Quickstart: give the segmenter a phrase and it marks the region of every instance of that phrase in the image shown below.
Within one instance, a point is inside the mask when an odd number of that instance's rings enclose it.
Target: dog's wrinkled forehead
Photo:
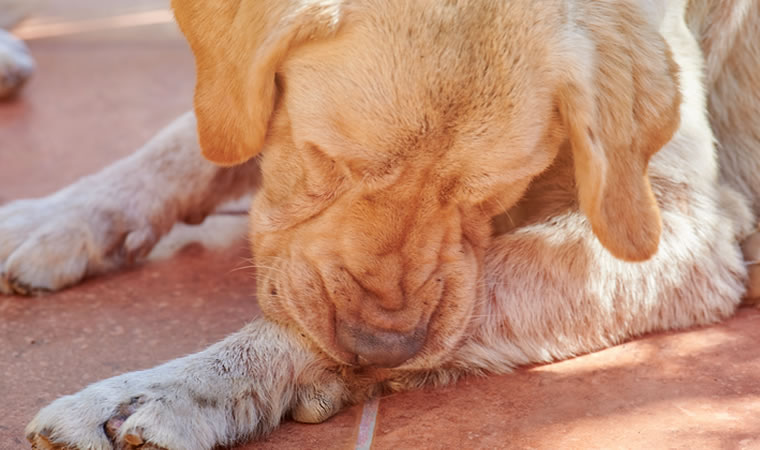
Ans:
[[[233,165],[249,160],[265,148],[271,116],[277,106],[296,98],[305,104],[292,108],[320,130],[335,131],[358,145],[379,140],[406,141],[409,133],[416,137],[434,131],[445,131],[442,136],[467,134],[503,136],[507,131],[494,125],[510,123],[510,114],[516,118],[546,114],[545,106],[532,104],[530,99],[546,99],[541,67],[551,58],[546,54],[556,30],[558,3],[540,7],[527,0],[512,2],[485,0],[474,3],[459,1],[419,0],[414,2],[369,0],[274,0],[203,2],[196,0],[172,0],[176,18],[195,55],[197,79],[194,104],[203,156],[218,164]],[[531,128],[519,122],[511,128]]]
[[[545,56],[544,44],[538,40],[522,44],[523,36],[504,36],[495,44],[493,31],[504,25],[486,17],[489,9],[468,9],[464,15],[448,16],[441,7],[433,13],[417,8],[396,12],[406,20],[387,20],[381,15],[349,11],[339,33],[332,38],[308,43],[293,50],[280,69],[285,98],[284,103],[288,111],[296,144],[315,143],[333,156],[340,157],[341,153],[355,157],[368,152],[375,156],[378,151],[400,155],[422,151],[455,149],[459,141],[466,140],[468,145],[492,145],[495,138],[514,147],[535,140],[538,129],[532,121],[545,117],[551,94],[547,84],[541,78],[541,63]]]

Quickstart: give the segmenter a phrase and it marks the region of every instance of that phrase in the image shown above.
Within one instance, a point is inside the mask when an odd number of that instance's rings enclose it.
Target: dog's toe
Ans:
[[[299,395],[298,400],[291,413],[293,420],[303,423],[321,423],[333,416],[344,406],[343,402],[345,386],[337,379],[325,384],[303,387]]]

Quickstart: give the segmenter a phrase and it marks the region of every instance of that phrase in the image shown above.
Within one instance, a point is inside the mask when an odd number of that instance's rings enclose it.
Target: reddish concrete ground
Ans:
[[[325,424],[309,426],[287,423],[267,440],[244,448],[369,448],[460,448],[683,448],[760,449],[760,310],[746,309],[725,324],[687,332],[655,335],[576,359],[496,377],[466,380],[448,388],[397,395],[346,410]],[[172,24],[163,22],[165,1],[69,0],[50,3],[21,33],[27,37],[39,63],[39,73],[19,100],[0,106],[0,200],[43,195],[130,152],[165,123],[190,106],[193,74],[191,56]],[[101,378],[145,367],[197,350],[232,332],[257,314],[252,274],[244,269],[245,243],[236,241],[224,250],[207,250],[198,244],[186,248],[169,260],[154,262],[133,270],[96,279],[63,293],[37,298],[0,297],[0,449],[26,448],[22,428],[40,406]]]

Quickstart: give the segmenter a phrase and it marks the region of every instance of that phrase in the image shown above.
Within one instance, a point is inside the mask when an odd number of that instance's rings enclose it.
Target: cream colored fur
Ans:
[[[617,132],[591,123],[590,154],[569,151],[567,142],[552,150],[514,199],[496,199],[497,235],[485,240],[475,285],[461,295],[474,301],[467,313],[439,326],[449,332],[431,335],[436,344],[396,368],[385,369],[340,363],[344,355],[327,343],[321,330],[328,320],[300,312],[268,290],[273,274],[261,274],[259,298],[269,315],[203,352],[150,369],[105,380],[43,408],[27,427],[28,438],[38,448],[133,448],[208,449],[260,436],[274,428],[285,414],[309,423],[325,420],[346,404],[384,392],[449,382],[466,373],[502,373],[522,364],[548,362],[603,348],[644,333],[712,323],[730,316],[739,304],[748,278],[739,243],[753,231],[760,187],[754,169],[760,161],[757,111],[760,99],[754,87],[760,64],[758,1],[638,1],[639,12],[664,37],[678,67],[680,121],[671,139],[649,160],[648,175],[631,188],[643,193],[641,205],[661,227],[625,241],[625,234],[639,232],[612,227],[600,215],[593,184],[579,207],[574,187],[583,175],[596,176],[597,141]],[[0,209],[0,286],[4,293],[60,289],[96,272],[116,268],[144,254],[177,220],[199,221],[222,201],[259,186],[257,159],[231,169],[220,169],[201,160],[192,114],[181,118],[134,155],[51,196],[9,204]],[[590,0],[563,1],[571,20],[546,32],[546,42],[562,29],[565,56],[576,63],[560,67],[574,75],[579,89],[599,89],[582,75],[596,64],[605,64],[594,30],[607,30],[635,2],[619,0],[600,7]],[[225,128],[225,148],[214,148],[215,128],[199,114],[205,154],[226,164],[248,158],[229,146],[237,142],[255,143],[264,138],[258,129],[241,141],[230,136],[248,130],[234,121],[259,120],[259,111],[243,116],[204,116],[236,123]],[[292,25],[304,11],[325,13],[308,37],[331,34],[342,18],[342,1],[303,1],[288,23]],[[263,165],[264,189],[254,205],[254,214],[275,196],[267,179],[283,120],[281,114],[272,120]],[[319,66],[304,51],[287,64],[288,70],[307,71]],[[343,129],[364,137],[387,130],[370,128],[352,119]],[[325,99],[306,96],[306,106],[291,97],[286,104],[302,113]],[[579,118],[584,112],[573,93],[562,92]],[[265,251],[268,235],[254,227],[253,236]],[[179,17],[185,32],[193,33],[193,18]],[[563,142],[574,123],[557,124]],[[178,16],[191,13],[187,2],[176,2]],[[316,125],[302,139],[324,139]],[[655,234],[659,237],[653,257],[644,258]],[[613,256],[611,251],[640,260],[628,263]],[[649,185],[657,205],[645,203]],[[392,327],[397,323],[379,313],[366,319],[384,318]],[[259,227],[273,226],[262,218],[253,217]],[[278,1],[273,8],[286,8],[293,2]],[[530,49],[534,42],[525,40],[516,47]],[[378,6],[392,3],[344,1]],[[579,157],[592,165],[579,170]],[[664,61],[637,61],[655,67]],[[290,82],[291,92],[299,92],[298,82]],[[570,140],[578,143],[585,128]],[[487,154],[470,160],[482,164]],[[705,79],[701,47],[706,53]],[[266,89],[253,92],[270,98]],[[316,42],[310,51],[324,51]],[[450,7],[467,8],[451,1]]]

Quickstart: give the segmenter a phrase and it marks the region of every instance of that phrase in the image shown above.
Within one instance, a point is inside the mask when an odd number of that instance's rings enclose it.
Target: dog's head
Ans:
[[[572,150],[579,203],[601,243],[620,259],[645,260],[657,250],[661,225],[659,213],[646,175],[649,158],[667,142],[678,127],[679,99],[675,65],[650,16],[635,2],[376,0],[267,0],[211,2],[199,0],[173,0],[176,17],[197,59],[195,106],[203,155],[218,164],[235,165],[260,154],[264,182],[252,208],[252,244],[257,262],[259,302],[269,317],[293,323],[327,354],[344,363],[421,368],[440,363],[460,341],[478,298],[485,296],[482,263],[491,236],[490,219],[518,201],[534,177],[548,167],[562,147]]]

